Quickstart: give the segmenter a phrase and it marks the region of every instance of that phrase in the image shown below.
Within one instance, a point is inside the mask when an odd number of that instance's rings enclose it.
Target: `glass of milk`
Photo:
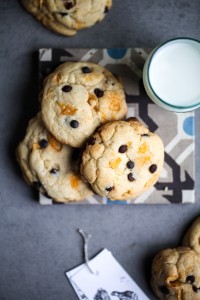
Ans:
[[[200,41],[189,38],[175,38],[162,44],[153,50],[148,57],[145,63],[143,71],[143,81],[145,89],[150,98],[158,105],[168,110],[178,112],[183,112],[193,110],[200,107]]]

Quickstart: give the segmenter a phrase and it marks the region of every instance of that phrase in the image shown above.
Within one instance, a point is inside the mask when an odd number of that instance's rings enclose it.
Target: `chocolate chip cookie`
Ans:
[[[36,17],[43,25],[52,30],[60,34],[64,35],[71,36],[76,34],[78,30],[93,26],[96,23],[102,20],[110,9],[112,5],[112,0],[21,0],[22,3],[26,10]]]
[[[183,240],[182,244],[185,246],[188,246],[192,248],[192,249],[200,254],[200,217],[198,217],[193,223],[186,233]]]
[[[24,140],[19,145],[17,151],[17,157],[25,178],[27,182],[44,194],[59,202],[72,202],[79,201],[92,195],[92,192],[90,188],[82,179],[78,172],[79,171],[76,154],[77,149],[74,149],[67,145],[63,145],[54,138],[46,129],[43,124],[40,114],[38,116],[32,119],[29,124]]]
[[[163,166],[164,156],[164,148],[161,138],[157,135],[151,132],[135,118],[131,118],[126,121],[118,121],[110,122],[100,127],[98,131],[88,140],[88,143],[82,157],[81,172],[85,178],[91,185],[94,191],[102,196],[106,196],[112,200],[122,200],[134,198],[144,192],[155,184],[159,176]]]
[[[158,253],[155,257],[153,261],[152,268],[152,279],[151,281],[153,290],[160,300],[200,300],[200,254],[188,247],[179,247],[174,249],[166,249]]]
[[[68,62],[62,64],[52,73],[45,79],[41,99],[41,105],[42,117],[46,127],[55,137],[59,141],[74,147],[79,147],[83,145],[87,139],[94,131],[98,126],[109,121],[122,119],[126,116],[127,108],[123,86],[119,79],[114,76],[110,71],[96,64],[88,62]]]

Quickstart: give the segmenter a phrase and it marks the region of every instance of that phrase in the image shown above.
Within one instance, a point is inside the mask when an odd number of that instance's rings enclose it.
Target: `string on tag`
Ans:
[[[96,275],[98,274],[97,270],[95,273],[92,269],[90,265],[90,263],[88,255],[88,247],[89,239],[91,238],[91,234],[89,234],[85,233],[82,229],[78,229],[78,231],[81,235],[83,239],[84,243],[84,257],[85,263],[88,268],[92,274]]]

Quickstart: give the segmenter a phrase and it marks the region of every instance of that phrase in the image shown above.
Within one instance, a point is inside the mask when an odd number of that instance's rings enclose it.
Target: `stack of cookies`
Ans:
[[[80,201],[90,196],[94,192],[102,196],[108,197],[112,200],[121,200],[134,198],[150,188],[157,181],[163,165],[164,155],[164,149],[162,141],[156,134],[152,133],[135,118],[125,119],[127,112],[127,107],[124,90],[121,81],[105,68],[91,62],[68,62],[62,64],[44,80],[43,89],[41,93],[41,110],[35,118],[30,121],[24,140],[18,145],[17,157],[26,181],[44,194],[59,202],[71,202]]]
[[[104,19],[105,16],[110,9],[112,5],[112,0],[21,0],[22,4],[26,9],[29,12],[34,16],[46,27],[60,34],[68,36],[72,36],[76,34],[78,30],[90,27]]]

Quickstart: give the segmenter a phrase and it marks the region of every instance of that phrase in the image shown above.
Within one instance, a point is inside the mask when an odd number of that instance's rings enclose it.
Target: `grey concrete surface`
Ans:
[[[82,240],[76,230],[80,227],[92,234],[89,247],[89,253],[91,257],[105,247],[109,249],[128,272],[152,300],[156,299],[151,290],[149,284],[150,265],[153,255],[162,248],[177,246],[186,228],[200,213],[200,176],[199,172],[200,164],[200,136],[199,132],[200,124],[200,109],[196,113],[196,203],[191,205],[148,205],[126,206],[41,206],[35,201],[36,195],[24,182],[15,158],[15,150],[18,143],[23,136],[29,119],[37,112],[38,78],[37,49],[43,47],[135,47],[139,46],[154,47],[159,43],[176,36],[187,36],[200,39],[200,0],[123,0],[113,0],[113,7],[106,19],[92,28],[79,32],[77,36],[70,38],[59,36],[43,27],[22,8],[18,1],[10,0],[0,0],[0,148],[0,300],[67,300],[76,299],[74,292],[63,273],[83,262]]]

